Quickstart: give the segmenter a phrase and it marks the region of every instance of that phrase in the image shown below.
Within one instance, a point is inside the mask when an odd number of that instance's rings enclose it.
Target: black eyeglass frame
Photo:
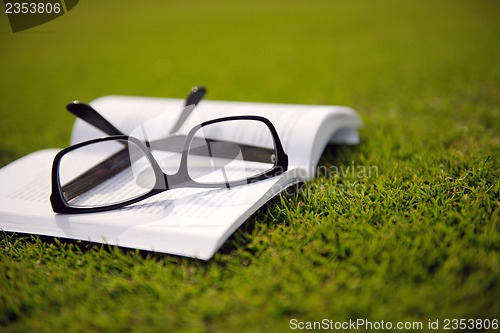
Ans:
[[[197,125],[191,129],[186,138],[182,152],[179,169],[175,174],[171,175],[164,173],[148,147],[145,143],[135,137],[124,135],[118,135],[94,139],[73,145],[62,150],[55,156],[52,168],[52,192],[50,196],[50,201],[54,212],[66,214],[100,212],[112,210],[124,207],[141,201],[158,194],[171,189],[192,187],[201,188],[220,188],[238,186],[252,183],[279,175],[288,170],[288,157],[284,150],[278,134],[273,124],[266,118],[259,116],[232,116],[210,120]],[[142,151],[152,167],[156,178],[155,186],[148,192],[133,198],[116,203],[107,205],[92,207],[79,207],[69,204],[63,197],[59,180],[59,166],[62,159],[67,153],[90,144],[113,140],[122,140],[133,143]],[[236,120],[253,120],[262,122],[268,127],[273,137],[276,154],[273,167],[269,170],[260,174],[237,181],[231,181],[227,183],[201,183],[197,182],[190,177],[188,172],[187,161],[190,145],[196,132],[201,128],[215,123]]]

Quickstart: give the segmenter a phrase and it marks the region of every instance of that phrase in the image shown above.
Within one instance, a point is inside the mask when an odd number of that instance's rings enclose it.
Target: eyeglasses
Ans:
[[[168,190],[185,187],[210,188],[229,188],[255,182],[281,174],[288,169],[288,160],[276,130],[268,119],[258,116],[233,116],[206,121],[192,128],[185,137],[173,134],[154,140],[141,140],[135,136],[115,135],[83,142],[64,149],[55,156],[52,171],[52,192],[50,200],[55,213],[75,213],[98,212],[120,208],[140,201]]]

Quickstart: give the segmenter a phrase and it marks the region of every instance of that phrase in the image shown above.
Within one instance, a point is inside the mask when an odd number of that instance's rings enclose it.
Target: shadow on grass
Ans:
[[[144,250],[128,248],[115,245],[98,243],[89,241],[79,240],[49,236],[20,233],[16,233],[1,231],[0,234],[0,239],[4,242],[12,244],[20,243],[34,245],[38,244],[46,248],[54,247],[62,252],[66,250],[71,250],[77,253],[87,253],[93,251],[103,251],[109,254],[114,253],[118,251],[121,255],[130,256],[137,256],[144,259],[159,261],[165,261],[171,263],[180,263],[187,260],[200,261],[196,259],[190,258],[185,258],[178,256]]]
[[[281,194],[274,197],[256,211],[224,244],[218,252],[218,254],[231,256],[242,250],[248,251],[254,256],[259,254],[249,248],[249,245],[260,230],[265,231],[287,222],[282,220],[273,218],[275,207],[279,206],[283,204],[283,198],[290,198],[294,201],[300,200],[304,190],[307,190],[307,184],[302,182],[286,189]],[[331,145],[327,145],[318,164],[318,168],[334,166],[340,167],[348,167],[351,165],[353,158],[359,151],[359,146]]]

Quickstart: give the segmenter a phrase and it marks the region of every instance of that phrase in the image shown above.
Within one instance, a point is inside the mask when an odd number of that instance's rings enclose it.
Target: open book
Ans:
[[[55,214],[49,202],[52,161],[59,149],[47,149],[32,153],[2,168],[0,174],[0,227],[4,231],[36,234],[103,243],[192,257],[206,260],[212,257],[229,236],[252,214],[274,196],[290,185],[312,178],[324,148],[328,143],[343,144],[357,144],[359,140],[357,129],[362,123],[353,109],[337,106],[275,104],[217,101],[203,101],[189,117],[179,131],[187,133],[192,127],[206,120],[235,115],[258,115],[268,118],[275,126],[289,160],[289,168],[284,174],[268,179],[239,187],[215,189],[185,188],[166,191],[140,202],[120,209],[107,212],[80,214]],[[182,110],[184,101],[179,99],[117,96],[106,96],[93,101],[91,105],[124,133],[131,134],[138,126],[151,120],[165,124],[166,130],[173,125]],[[75,121],[70,144],[105,136],[103,132],[79,119]]]

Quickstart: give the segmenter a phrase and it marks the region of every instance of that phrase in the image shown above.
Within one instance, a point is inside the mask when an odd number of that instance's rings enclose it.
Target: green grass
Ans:
[[[316,104],[340,104],[354,107],[364,120],[359,147],[328,147],[321,162],[322,174],[297,193],[280,196],[249,219],[209,262],[93,244],[14,234],[0,234],[0,331],[154,331],[233,332],[290,331],[290,319],[304,321],[364,319],[375,321],[417,321],[440,320],[441,329],[444,318],[500,318],[500,202],[500,26],[498,1],[256,1],[191,2],[82,1],[69,13],[50,23],[12,35],[5,15],[0,13],[0,132],[0,166],[38,149],[67,146],[73,120],[63,106],[74,98],[86,101],[108,94],[184,97],[192,85],[206,84],[210,99]]]

